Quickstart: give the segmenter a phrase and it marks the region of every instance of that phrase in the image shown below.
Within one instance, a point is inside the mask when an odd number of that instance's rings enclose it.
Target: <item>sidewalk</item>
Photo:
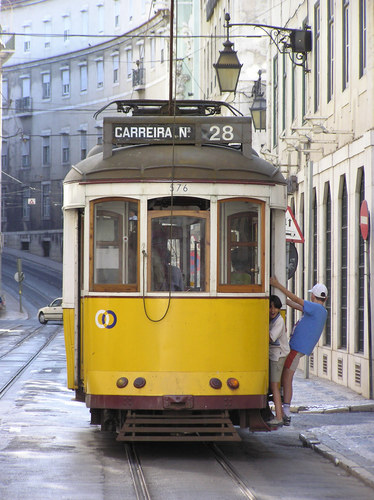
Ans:
[[[292,413],[351,413],[366,412],[367,418],[355,425],[351,422],[346,425],[329,425],[316,427],[300,434],[299,439],[306,445],[330,460],[336,465],[341,467],[360,479],[374,489],[374,400],[369,400],[349,389],[324,379],[312,375],[305,380],[303,370],[297,370],[295,375],[293,388],[294,392],[291,409]]]
[[[374,400],[369,400],[349,389],[330,381],[312,375],[305,380],[303,370],[298,370],[294,376],[293,397],[291,411],[295,413],[345,413],[367,415],[365,420],[357,425],[352,425],[352,421],[346,425],[323,426],[315,427],[299,435],[300,440],[306,445],[362,480],[368,485],[374,488]],[[6,253],[49,267],[62,272],[62,264],[49,259],[32,255],[27,252],[5,249]],[[19,313],[19,300],[5,291],[6,301],[6,312],[0,315],[0,319],[16,319],[29,317],[27,312]]]

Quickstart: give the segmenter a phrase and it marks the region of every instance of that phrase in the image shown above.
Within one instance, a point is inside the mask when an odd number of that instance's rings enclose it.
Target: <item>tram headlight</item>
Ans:
[[[239,387],[239,381],[235,378],[230,378],[227,380],[227,384],[230,389],[238,389]]]
[[[214,389],[220,389],[222,387],[222,383],[220,379],[216,378],[211,378],[209,382],[209,385]]]
[[[128,379],[126,377],[122,377],[117,380],[116,384],[118,388],[122,388],[126,387],[128,383]]]
[[[142,388],[146,385],[146,381],[145,378],[141,377],[139,377],[134,380],[134,384],[133,384],[135,388]]]

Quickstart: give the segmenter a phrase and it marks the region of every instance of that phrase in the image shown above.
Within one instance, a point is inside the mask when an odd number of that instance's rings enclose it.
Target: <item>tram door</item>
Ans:
[[[177,212],[172,215],[168,215],[152,212],[150,216],[150,224],[151,242],[150,246],[151,264],[149,274],[150,291],[207,291],[207,278],[208,278],[206,261],[207,227],[207,214],[197,216],[184,212]]]

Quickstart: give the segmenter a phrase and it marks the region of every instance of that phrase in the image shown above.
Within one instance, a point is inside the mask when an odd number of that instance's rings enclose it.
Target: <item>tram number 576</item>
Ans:
[[[177,183],[173,183],[171,184],[170,185],[170,191],[174,193],[176,193],[180,192],[180,193],[184,192],[185,193],[189,191],[188,186],[187,184]]]

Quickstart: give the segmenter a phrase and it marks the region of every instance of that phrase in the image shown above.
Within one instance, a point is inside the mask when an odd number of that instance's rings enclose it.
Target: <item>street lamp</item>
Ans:
[[[266,130],[266,100],[264,96],[264,92],[262,90],[262,86],[261,77],[262,71],[260,70],[258,71],[259,76],[258,80],[254,84],[252,90],[253,103],[250,109],[253,123],[255,130]]]
[[[242,64],[239,62],[236,51],[233,50],[233,44],[229,39],[229,28],[235,26],[249,26],[262,29],[275,45],[280,53],[287,53],[295,65],[302,66],[305,72],[309,71],[306,66],[307,58],[307,53],[311,51],[312,47],[312,34],[308,26],[301,30],[267,25],[263,25],[252,23],[230,23],[230,14],[226,12],[225,17],[227,34],[227,38],[224,44],[224,50],[220,51],[220,55],[217,63],[213,65],[216,70],[220,89],[221,92],[235,92]]]
[[[227,39],[224,43],[224,50],[220,51],[220,54],[217,63],[213,64],[214,67],[217,73],[219,87],[221,92],[235,92],[237,85],[242,65],[239,61],[236,51],[233,50],[233,44],[229,39],[229,26],[230,15],[226,12],[225,17],[227,32]]]

